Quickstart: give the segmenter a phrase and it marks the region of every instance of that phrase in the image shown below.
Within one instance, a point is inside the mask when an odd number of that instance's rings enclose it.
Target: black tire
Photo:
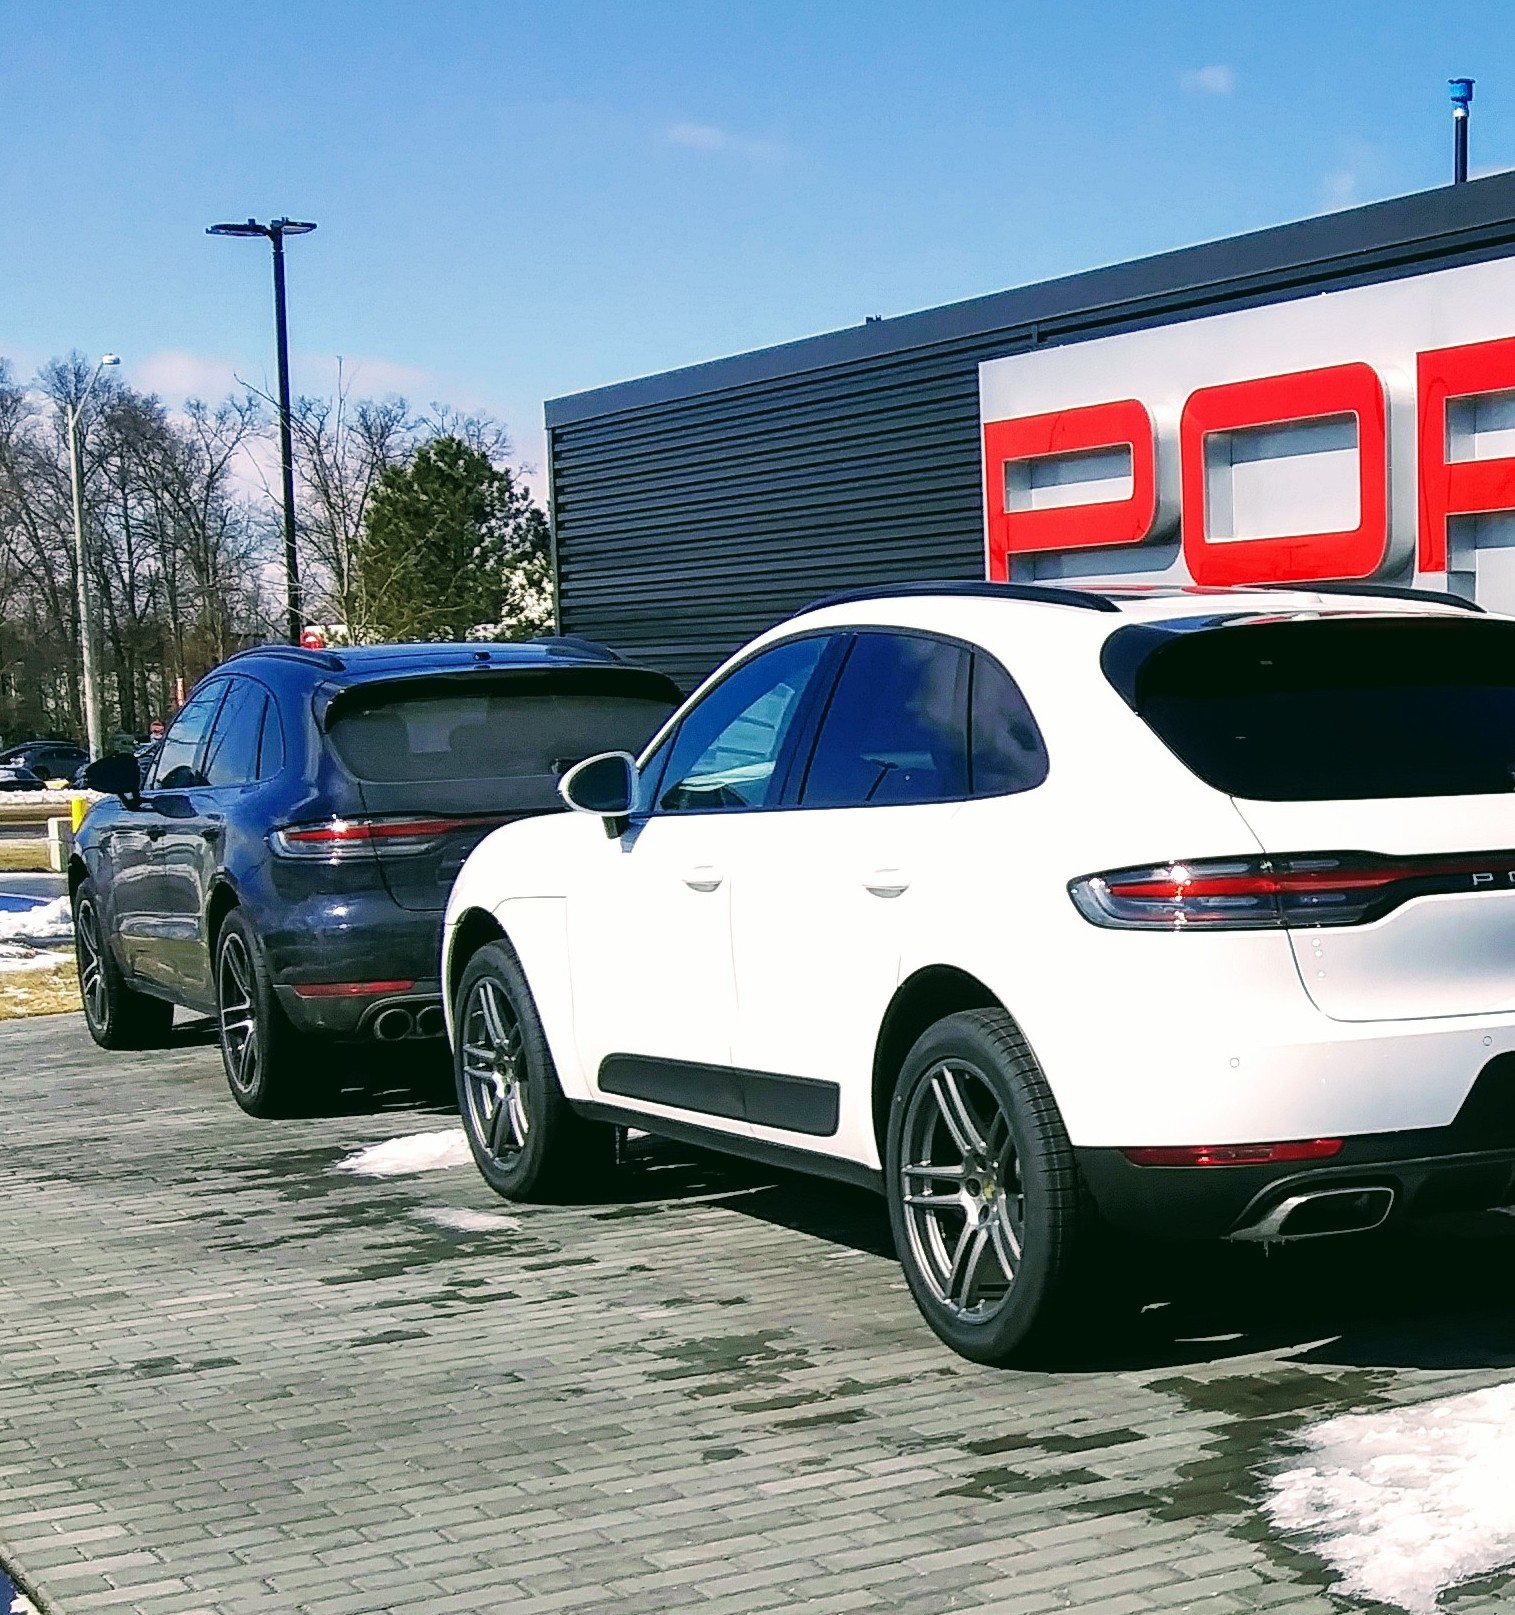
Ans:
[[[252,1117],[267,1118],[296,1114],[326,1090],[325,1064],[310,1039],[296,1031],[277,1000],[256,932],[241,911],[234,908],[224,917],[214,943],[214,975],[221,1053],[230,1091],[237,1104]]]
[[[174,1010],[172,1003],[141,992],[129,986],[109,947],[99,892],[91,879],[83,880],[73,896],[75,947],[83,1010],[88,1030],[98,1046],[115,1051],[162,1047],[170,1040]]]
[[[530,988],[513,949],[503,940],[481,946],[468,963],[456,994],[453,1061],[458,1105],[471,1151],[485,1182],[504,1198],[523,1201],[594,1197],[614,1167],[614,1128],[577,1117],[564,1098]]]
[[[886,1189],[895,1244],[910,1290],[928,1324],[951,1349],[974,1361],[997,1365],[1040,1358],[1053,1342],[1077,1288],[1077,1260],[1087,1239],[1089,1218],[1067,1132],[1040,1068],[1014,1021],[1002,1011],[977,1010],[949,1016],[929,1029],[911,1049],[898,1078],[890,1109],[886,1151]]]

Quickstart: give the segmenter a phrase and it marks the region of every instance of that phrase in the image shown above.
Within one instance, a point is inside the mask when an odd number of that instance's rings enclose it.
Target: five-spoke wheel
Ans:
[[[87,1028],[98,1045],[110,1049],[137,1049],[158,1046],[166,1042],[172,1029],[173,1004],[140,992],[129,985],[113,955],[107,934],[100,897],[92,880],[85,879],[74,893],[75,948],[82,1002]]]
[[[523,1070],[523,1037],[520,1021],[500,982],[486,974],[476,980],[464,1004],[460,1025],[463,1101],[469,1132],[502,1169],[508,1170],[526,1146],[531,1125],[528,1110],[528,1092]]]
[[[907,1056],[892,1098],[886,1152],[886,1184],[896,1245],[910,1289],[930,1326],[955,1350],[980,1362],[1005,1363],[1026,1352],[1054,1325],[1067,1297],[1084,1218],[1072,1150],[1055,1103],[1030,1049],[1011,1018],[999,1010],[953,1014],[927,1030]]]
[[[959,1319],[981,1321],[993,1315],[1008,1299],[1022,1256],[1025,1225],[1025,1199],[1020,1160],[1008,1115],[985,1077],[964,1060],[943,1060],[915,1085],[903,1120],[903,1145],[899,1169],[905,1225],[913,1260],[938,1303]]]
[[[319,1059],[309,1040],[297,1033],[276,998],[257,934],[241,909],[232,909],[223,920],[215,942],[213,967],[221,1050],[229,1088],[239,1107],[257,1117],[271,1117],[296,1111],[329,1088],[328,1060]]]
[[[613,1129],[575,1116],[562,1093],[537,1009],[520,963],[510,945],[502,940],[485,944],[470,958],[454,995],[454,1064],[458,1104],[471,1150],[483,1178],[500,1194],[513,1200],[578,1195],[594,1197],[614,1163]]]

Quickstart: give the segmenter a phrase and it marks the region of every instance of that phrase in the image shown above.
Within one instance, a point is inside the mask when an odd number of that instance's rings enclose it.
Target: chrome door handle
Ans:
[[[909,879],[896,869],[882,869],[873,872],[863,880],[864,888],[873,895],[882,898],[894,898],[903,894],[909,888]]]
[[[722,885],[723,877],[720,872],[709,866],[698,866],[685,874],[682,878],[684,882],[691,890],[702,893],[713,893]]]

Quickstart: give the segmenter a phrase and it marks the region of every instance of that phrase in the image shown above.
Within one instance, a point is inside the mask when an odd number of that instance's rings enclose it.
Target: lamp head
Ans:
[[[1455,111],[1459,110],[1466,113],[1470,107],[1473,98],[1474,80],[1470,78],[1454,78],[1449,81],[1449,92]]]
[[[229,236],[267,236],[270,229],[250,217],[245,223],[228,223],[214,224],[208,227],[206,233],[214,235]]]
[[[112,354],[106,354],[101,357],[99,363],[101,367],[115,367],[120,365],[121,361],[118,355]]]

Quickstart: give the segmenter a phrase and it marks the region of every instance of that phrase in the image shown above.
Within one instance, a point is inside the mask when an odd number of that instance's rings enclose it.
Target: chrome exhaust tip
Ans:
[[[396,1006],[383,1010],[375,1019],[373,1026],[374,1035],[381,1041],[390,1042],[402,1040],[412,1033],[415,1023],[409,1010]]]
[[[418,1036],[429,1038],[442,1036],[445,1032],[445,1019],[441,1005],[428,1005],[421,1009],[415,1019],[415,1031]]]
[[[1395,1190],[1385,1185],[1305,1191],[1285,1198],[1255,1221],[1230,1233],[1230,1239],[1249,1241],[1285,1241],[1369,1231],[1385,1223],[1395,1204]]]

